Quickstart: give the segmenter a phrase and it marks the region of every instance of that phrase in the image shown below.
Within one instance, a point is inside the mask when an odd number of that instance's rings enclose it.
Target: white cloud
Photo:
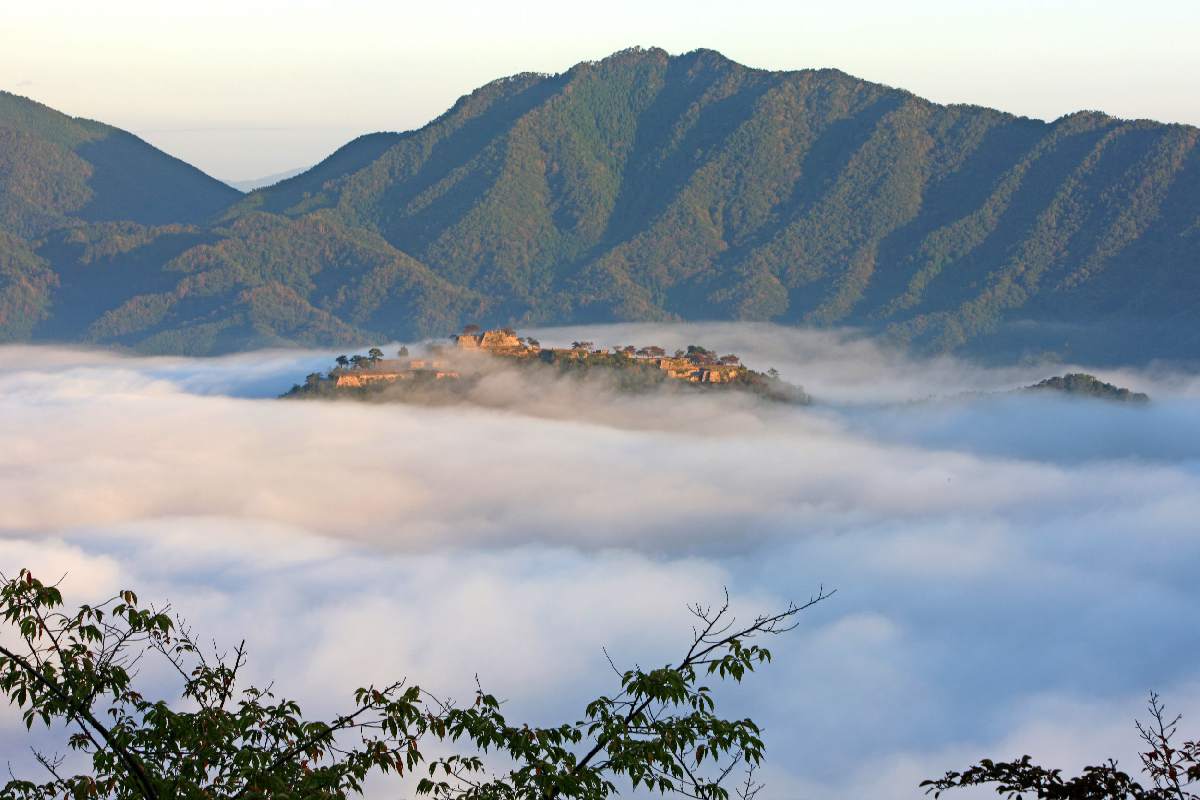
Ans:
[[[326,713],[338,708],[356,684],[402,675],[449,693],[467,694],[476,671],[517,716],[574,718],[584,700],[611,687],[603,645],[622,663],[666,661],[685,643],[687,601],[715,598],[727,584],[742,608],[759,609],[808,596],[820,581],[840,592],[805,615],[801,629],[776,642],[777,661],[747,686],[723,693],[732,713],[750,713],[768,729],[770,797],[915,797],[917,780],[986,756],[1027,750],[1069,764],[1127,753],[1142,692],[1156,686],[1195,720],[1197,649],[1181,628],[1197,601],[1195,520],[1200,509],[1200,408],[1194,375],[1130,372],[1110,375],[1155,395],[1145,409],[1009,395],[911,404],[912,398],[1019,386],[1049,374],[1043,369],[991,370],[950,359],[917,361],[846,334],[786,334],[757,326],[645,330],[625,327],[576,333],[599,341],[709,344],[742,353],[759,367],[774,363],[824,401],[808,409],[708,397],[617,397],[567,384],[539,385],[538,397],[498,376],[479,405],[448,408],[269,400],[331,354],[278,352],[216,359],[147,359],[39,348],[0,348],[0,569],[67,575],[69,598],[89,600],[124,585],[165,601],[228,644],[249,639],[253,673]]]

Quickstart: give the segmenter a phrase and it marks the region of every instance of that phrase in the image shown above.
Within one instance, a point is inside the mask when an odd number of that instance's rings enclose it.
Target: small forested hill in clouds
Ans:
[[[680,55],[637,48],[554,75],[524,74],[486,84],[419,131],[363,135],[303,174],[226,202],[206,224],[194,217],[133,219],[143,227],[114,230],[93,224],[64,233],[12,229],[62,279],[45,304],[49,318],[32,335],[119,343],[155,350],[215,351],[266,343],[323,343],[358,336],[401,338],[445,333],[466,321],[496,324],[586,323],[617,320],[728,319],[867,326],[931,350],[1030,351],[1106,360],[1200,357],[1200,160],[1197,128],[1079,113],[1048,123],[977,107],[944,106],[833,70],[774,72],[746,68],[708,50]],[[103,302],[79,287],[102,272],[115,288]]]

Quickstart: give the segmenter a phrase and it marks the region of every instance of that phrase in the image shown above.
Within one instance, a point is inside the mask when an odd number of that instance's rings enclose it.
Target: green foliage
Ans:
[[[223,657],[206,653],[190,630],[174,621],[167,610],[141,606],[135,593],[125,590],[105,602],[65,613],[60,591],[24,571],[0,585],[0,619],[20,645],[0,645],[0,691],[20,709],[26,726],[65,724],[68,746],[87,758],[85,771],[69,775],[63,758],[37,754],[48,776],[43,782],[13,778],[0,791],[6,797],[30,800],[102,798],[331,799],[360,794],[370,774],[420,775],[415,793],[440,800],[547,799],[598,800],[616,795],[620,783],[686,796],[719,800],[730,797],[724,782],[736,766],[755,767],[765,756],[761,732],[752,721],[721,718],[706,678],[741,680],[771,658],[756,639],[792,630],[798,614],[832,594],[820,591],[806,603],[737,626],[726,602],[718,608],[692,607],[697,623],[691,646],[677,663],[620,672],[616,693],[590,702],[578,720],[544,728],[507,721],[497,698],[477,686],[472,705],[458,706],[404,681],[357,689],[351,710],[328,721],[307,720],[297,703],[241,681],[246,658],[244,643]],[[136,665],[150,658],[163,659],[178,677],[183,704],[148,698],[135,685]]]
[[[30,250],[26,242],[0,230],[0,339],[23,339],[29,336],[34,326],[47,315],[50,294],[58,282],[58,278],[47,263]]]

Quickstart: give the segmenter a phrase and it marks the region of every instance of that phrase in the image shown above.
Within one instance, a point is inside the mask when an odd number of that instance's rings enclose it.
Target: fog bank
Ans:
[[[1163,371],[1099,370],[1100,377],[1152,395],[1145,408],[1008,392],[1077,364],[988,369],[954,359],[917,360],[846,332],[809,333],[759,326],[627,326],[536,332],[545,345],[569,336],[609,344],[702,345],[740,354],[756,370],[774,366],[818,400],[808,408],[724,396],[615,396],[565,383],[540,386],[538,402],[492,403],[515,387],[493,384],[488,403],[438,407],[274,400],[337,353],[280,351],[210,359],[151,358],[29,347],[0,349],[0,568],[66,574],[67,597],[82,602],[126,584],[145,598],[168,598],[200,630],[250,640],[253,671],[320,710],[335,710],[358,684],[400,675],[465,696],[475,674],[511,703],[506,714],[572,718],[585,699],[612,688],[602,645],[626,662],[666,660],[687,642],[686,602],[713,599],[727,584],[742,608],[759,609],[808,596],[819,582],[839,589],[835,598],[805,614],[801,629],[776,644],[776,663],[728,699],[768,730],[767,797],[918,797],[917,781],[981,756],[1035,755],[1073,765],[1114,754],[1135,766],[1132,719],[1153,687],[1200,726],[1200,647],[1180,627],[1200,597],[1192,572],[1200,552],[1200,378]],[[0,747],[11,753],[20,739],[5,711]]]

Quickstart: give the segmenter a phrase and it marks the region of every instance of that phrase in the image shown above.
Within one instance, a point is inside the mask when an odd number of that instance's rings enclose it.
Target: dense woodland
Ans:
[[[833,70],[775,72],[746,68],[708,50],[680,55],[635,48],[557,75],[523,74],[486,84],[419,131],[363,135],[301,175],[244,196],[117,129],[68,117],[11,94],[0,94],[0,338],[114,343],[150,352],[210,353],[277,344],[330,344],[439,335],[473,319],[491,325],[653,320],[748,320],[865,326],[921,348],[1127,361],[1200,357],[1200,159],[1196,128],[1080,112],[1048,123],[972,106],[944,106]]]

